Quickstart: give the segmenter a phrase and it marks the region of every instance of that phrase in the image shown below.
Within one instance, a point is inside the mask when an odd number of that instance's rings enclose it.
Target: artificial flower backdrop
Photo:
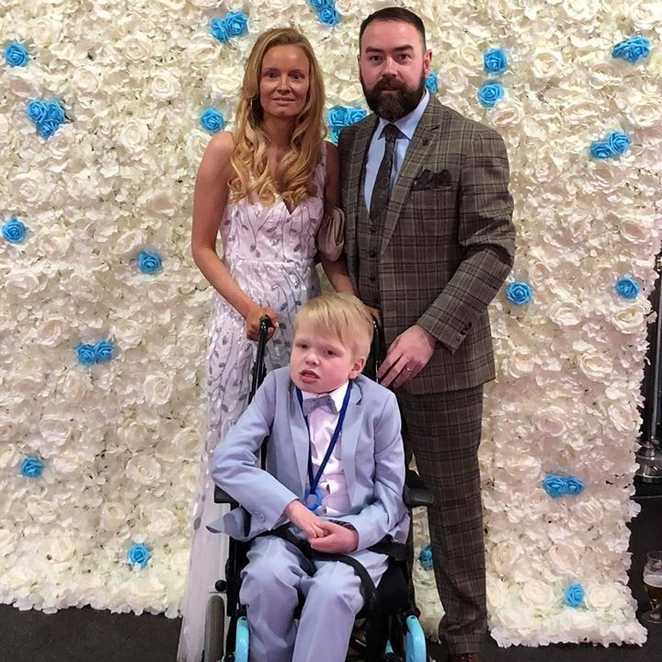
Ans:
[[[3,0],[0,16],[0,227],[0,274],[3,285],[0,320],[0,601],[50,612],[71,605],[177,614],[186,572],[191,502],[205,426],[204,369],[210,290],[189,257],[191,202],[196,170],[209,136],[231,125],[246,56],[259,31],[292,22],[312,40],[325,74],[330,138],[366,113],[355,61],[360,20],[384,2],[349,0],[264,0],[235,4],[213,0]],[[426,22],[434,69],[426,85],[444,103],[499,130],[509,147],[519,251],[512,277],[491,308],[499,377],[489,388],[481,453],[487,530],[488,594],[492,634],[501,644],[576,641],[641,643],[644,639],[627,586],[629,520],[638,509],[631,499],[647,319],[661,224],[655,202],[660,192],[662,19],[659,1],[509,0],[422,2],[408,3]],[[425,522],[418,516],[416,577],[425,626],[433,630],[438,614]]]

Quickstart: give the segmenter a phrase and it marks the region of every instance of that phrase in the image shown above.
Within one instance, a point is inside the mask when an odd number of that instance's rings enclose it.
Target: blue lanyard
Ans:
[[[321,478],[331,456],[340,435],[348,407],[352,384],[349,380],[338,419],[337,424],[316,475],[313,475],[312,452],[312,443],[308,419],[304,414],[308,435],[309,444],[308,453],[308,469],[309,487],[307,491],[307,496],[317,494],[317,498],[310,509],[315,511],[321,504],[321,496],[318,491],[318,485]],[[297,387],[296,392],[303,413],[303,396],[301,390]]]

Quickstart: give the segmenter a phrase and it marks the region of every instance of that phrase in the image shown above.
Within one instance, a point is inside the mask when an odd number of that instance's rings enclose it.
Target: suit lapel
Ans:
[[[362,412],[360,405],[361,397],[361,390],[359,385],[354,381],[350,396],[350,400],[341,435],[341,446],[342,466],[348,488],[351,503],[355,503],[355,495],[354,493],[357,488],[356,471],[356,450],[361,428]]]
[[[292,443],[294,451],[300,485],[299,495],[303,495],[308,479],[307,472],[309,441],[308,431],[303,413],[297,397],[294,384],[290,382],[289,417],[288,415]]]
[[[373,114],[357,127],[353,143],[350,148],[349,164],[343,163],[342,167],[347,169],[347,184],[346,199],[347,203],[346,216],[346,222],[350,226],[348,233],[353,239],[349,248],[353,258],[356,252],[356,227],[360,209],[361,198],[363,194],[361,185],[363,168],[367,157],[367,152],[372,135],[377,122],[377,117]]]
[[[417,175],[426,163],[428,153],[433,150],[435,141],[439,140],[443,123],[446,119],[443,107],[433,96],[420,120],[407,151],[405,159],[393,188],[387,209],[381,243],[381,255],[383,255],[396,227],[397,221],[412,184]]]

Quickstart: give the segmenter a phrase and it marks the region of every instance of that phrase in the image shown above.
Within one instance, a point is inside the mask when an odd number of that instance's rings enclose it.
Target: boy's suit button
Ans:
[[[369,281],[371,282],[375,282],[376,278],[376,275],[374,274],[370,274],[369,277]]]
[[[372,250],[370,251],[369,252],[369,257],[374,258],[375,258],[377,254],[376,250]]]
[[[376,226],[374,225],[370,225],[369,228],[370,233],[372,234],[376,233]]]

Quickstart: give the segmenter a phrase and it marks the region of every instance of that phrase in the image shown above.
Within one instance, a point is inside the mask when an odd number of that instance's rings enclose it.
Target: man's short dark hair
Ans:
[[[414,26],[421,36],[424,49],[426,45],[425,28],[423,22],[420,17],[410,10],[403,7],[388,7],[379,10],[366,17],[361,24],[359,36],[359,45],[360,45],[362,37],[369,24],[375,21],[395,21],[404,22]]]

